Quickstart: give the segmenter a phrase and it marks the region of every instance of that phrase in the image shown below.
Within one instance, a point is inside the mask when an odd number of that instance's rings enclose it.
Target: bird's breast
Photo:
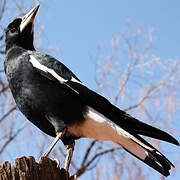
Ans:
[[[47,119],[43,122],[50,122],[58,132],[58,128],[61,127],[62,121],[66,125],[71,124],[82,121],[84,117],[83,117],[82,113],[84,108],[84,105],[77,95],[75,95],[60,83],[56,81],[51,80],[44,76],[35,69],[33,67],[26,59],[21,59],[21,61],[15,64],[10,62],[9,61],[6,67],[6,72],[8,79],[10,88],[12,92],[14,98],[19,108],[27,118],[31,121],[38,121],[38,119]],[[50,116],[52,118],[46,118]],[[40,127],[42,129],[46,128]]]

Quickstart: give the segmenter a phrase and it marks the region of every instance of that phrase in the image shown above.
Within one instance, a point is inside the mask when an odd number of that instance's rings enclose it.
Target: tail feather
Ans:
[[[178,141],[173,137],[169,134],[157,128],[150,125],[144,123],[135,118],[132,117],[132,116],[121,110],[107,101],[103,105],[103,107],[99,108],[98,111],[102,113],[102,114],[125,130],[131,133],[142,135],[154,138],[172,143],[176,145],[180,145]]]
[[[141,159],[141,158],[137,156],[133,153],[125,148],[122,149],[124,149],[132,155],[136,157],[136,158],[140,160],[149,166],[157,171],[163,175],[167,177],[167,176],[171,174],[169,172],[170,168],[168,167],[162,167],[160,163],[158,163],[158,162],[151,154],[147,155],[145,159]]]
[[[132,133],[146,136],[161,140],[166,141],[173,144],[178,145],[180,146],[179,142],[172,136],[169,134],[157,128],[150,125],[144,123],[134,118],[130,115],[125,112],[120,110],[116,107],[114,106],[117,116],[121,118],[120,120],[115,120],[115,118],[108,117],[113,120],[114,124],[115,123],[124,129],[128,130],[127,131]]]
[[[171,168],[171,166],[175,167],[174,166],[168,159],[152,146],[143,139],[141,137],[137,136],[135,137],[139,140],[137,141],[134,140],[136,139],[128,139],[129,143],[123,144],[122,143],[122,142],[119,143],[125,150],[134,156],[148,165],[160,173],[165,176],[167,176],[170,174],[169,171]],[[141,143],[140,145],[138,141],[142,142]],[[134,144],[132,143],[133,141],[134,143]],[[148,147],[150,148],[145,148]]]
[[[179,143],[174,137],[167,133],[159,129],[144,123],[138,120],[133,118],[132,122],[129,124],[132,124],[128,127],[131,128],[131,125],[133,130],[133,131],[138,134],[154,138],[165,141],[172,143],[176,145],[180,145]]]
[[[136,135],[134,135],[135,137],[139,139],[142,143],[148,146],[153,149],[155,149],[151,152],[154,154],[155,153],[156,154],[156,158],[160,161],[163,163],[164,163],[164,161],[162,162],[161,159],[162,157],[166,160],[164,165],[168,165],[168,164],[173,167],[175,167],[161,152],[156,149],[150,144],[146,141],[140,136]]]

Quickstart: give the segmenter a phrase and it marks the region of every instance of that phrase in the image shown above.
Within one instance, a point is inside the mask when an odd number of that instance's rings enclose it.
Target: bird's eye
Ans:
[[[16,31],[16,27],[14,25],[13,28],[12,26],[10,30],[12,34],[13,33]]]

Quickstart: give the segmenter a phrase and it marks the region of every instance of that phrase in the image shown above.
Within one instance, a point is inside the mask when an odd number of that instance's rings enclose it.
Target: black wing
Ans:
[[[107,99],[93,91],[89,89],[84,85],[82,83],[73,73],[72,71],[68,69],[65,65],[58,61],[54,58],[48,55],[44,55],[38,53],[30,55],[30,61],[34,67],[35,68],[44,76],[52,80],[58,81],[62,84],[70,91],[76,94],[77,95],[78,94],[80,99],[86,104],[102,114],[118,125],[125,130],[132,134],[136,134],[143,135],[162,140],[178,145],[179,145],[179,142],[173,137],[167,133],[157,128],[153,127],[138,120],[134,118],[128,114],[110,103]]]
[[[158,139],[169,142],[174,144],[179,145],[179,142],[173,137],[167,133],[157,128],[153,127],[138,120],[134,118],[128,114],[110,103],[107,99],[93,91],[89,89],[85,86],[77,83],[72,82],[68,82],[68,84],[79,92],[81,97],[85,100],[89,106],[93,108],[97,111],[101,113],[115,123],[125,130],[132,134],[136,134],[143,135]]]
[[[79,92],[78,92],[69,85],[68,86],[68,82],[73,82],[80,83],[81,85],[81,81],[73,74],[71,70],[70,70],[63,64],[54,58],[48,55],[41,54],[36,52],[37,53],[30,54],[30,58],[29,60],[30,62],[37,71],[42,75],[51,80],[58,81],[66,87],[71,91],[77,94],[79,94]]]

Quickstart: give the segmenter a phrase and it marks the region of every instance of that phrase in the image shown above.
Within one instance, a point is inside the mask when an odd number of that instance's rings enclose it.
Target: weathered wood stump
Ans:
[[[46,157],[41,157],[41,158],[38,164],[34,159],[35,158],[30,156],[28,157],[21,157],[16,159],[13,166],[11,166],[10,162],[7,161],[1,164],[0,167],[0,180],[74,180],[74,177],[69,177],[69,173],[67,172],[63,169],[59,169],[56,162]]]

